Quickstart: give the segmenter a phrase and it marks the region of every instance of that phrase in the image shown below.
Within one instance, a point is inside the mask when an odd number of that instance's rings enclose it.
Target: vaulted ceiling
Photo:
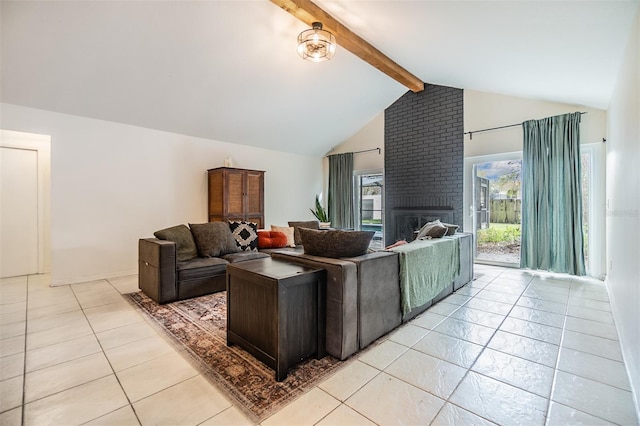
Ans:
[[[305,62],[296,55],[296,35],[309,27],[267,0],[189,1],[1,1],[1,75],[0,98],[2,102],[145,127],[204,138],[318,156],[347,139],[409,89],[340,47],[333,60],[322,63]],[[315,3],[410,72],[429,83],[602,108],[607,107],[639,0],[553,1],[319,0]]]

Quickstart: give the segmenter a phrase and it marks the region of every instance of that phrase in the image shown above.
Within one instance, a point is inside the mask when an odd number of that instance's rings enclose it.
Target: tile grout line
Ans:
[[[502,325],[516,305],[524,293],[531,285],[532,278],[522,292],[518,297],[500,323],[495,329],[491,336],[483,346],[483,348],[473,362],[467,369],[464,375],[453,390],[450,395],[446,398],[445,403],[438,412],[435,418],[439,415],[442,410],[447,403],[451,404],[464,410],[470,412],[469,410],[454,403],[450,399],[470,372],[480,356],[484,353],[488,345],[499,330]],[[481,375],[516,388],[521,389],[517,387],[480,373],[474,371],[474,373]],[[495,422],[482,416],[479,413],[471,412],[475,415],[493,423]],[[481,291],[483,290],[497,278],[503,273],[501,273],[483,287]],[[477,296],[478,292],[472,298]],[[523,389],[522,389],[527,392],[532,393]]]
[[[468,372],[465,374],[465,378],[482,355],[488,347],[492,340],[498,332],[504,323],[509,317],[509,315],[517,305],[519,300],[523,297],[524,293],[530,288],[534,278],[535,277],[531,276],[527,285],[522,291],[518,297],[511,305],[511,307],[493,333],[487,342],[482,348],[482,351],[478,355],[469,368]],[[505,384],[532,394],[532,395],[536,395],[536,394],[520,387],[516,386],[510,384],[494,378],[485,375],[476,371],[473,372],[475,373],[488,378]],[[495,281],[495,278],[489,282],[485,288]],[[517,358],[521,358],[514,355],[506,354]],[[496,278],[500,277],[502,274],[501,272]],[[456,388],[457,389],[461,382],[462,384],[462,379]],[[502,330],[503,332],[508,333],[507,331]],[[505,352],[499,351],[497,351],[503,353]],[[522,337],[527,337],[526,335]],[[453,395],[453,392],[450,394]],[[488,419],[486,420],[493,421]]]
[[[24,341],[23,366],[22,381],[23,379],[22,389],[21,412],[21,425],[24,426],[25,424],[26,392],[26,369],[27,347],[28,316],[29,296],[29,277],[28,274],[26,278],[25,291],[25,310]]]
[[[551,396],[555,387],[555,380],[559,371],[563,371],[558,368],[560,357],[559,357],[562,347],[562,343],[564,340],[565,324],[568,318],[573,316],[568,315],[568,311],[571,304],[570,305],[569,301],[571,293],[571,284],[568,289],[569,293],[565,308],[565,312],[563,316],[563,327],[558,327],[552,326],[542,323],[537,323],[534,321],[526,321],[532,323],[560,329],[562,331],[561,338],[559,344],[553,346],[558,346],[558,353],[555,367],[553,367],[554,373],[551,390],[548,398],[547,398],[547,409],[545,413],[545,423],[548,423],[548,415],[551,401]],[[518,300],[523,296],[525,291],[534,283],[531,281],[524,290],[519,297]],[[629,391],[627,389],[623,389],[613,385],[609,385],[609,386],[625,391]],[[593,416],[603,420],[604,421],[611,421],[605,419],[598,416],[594,416],[593,414],[585,413]],[[598,356],[600,355],[592,354],[585,352],[576,350],[576,351],[590,355]],[[576,408],[561,404],[573,410],[581,411]],[[517,300],[513,305],[511,310],[508,312],[511,312],[517,305]],[[529,337],[527,337],[533,340],[542,341],[540,342],[545,342],[544,340],[536,339]],[[526,392],[533,393],[514,385],[510,385],[520,389],[525,390]],[[608,324],[595,320],[589,320],[591,321],[598,322],[604,324]],[[586,335],[591,336],[591,335],[585,333],[575,332],[577,333]],[[540,310],[542,312],[547,313],[551,313],[551,312]],[[510,355],[518,358],[522,358],[515,355]],[[573,374],[578,377],[582,377],[581,375]],[[510,315],[506,314],[505,320]],[[598,383],[602,383],[606,385],[606,383],[600,382],[596,380]],[[545,301],[548,299],[540,299],[539,300]],[[465,410],[467,409],[463,407],[459,407]],[[591,379],[584,377],[586,379],[591,380],[595,379]],[[616,340],[608,339],[607,340],[615,341]],[[613,360],[612,361],[620,362],[621,361]],[[572,279],[569,283],[573,283]],[[525,357],[521,359],[527,360]],[[535,362],[535,361],[528,360],[528,361]],[[605,357],[601,358],[610,359]],[[593,337],[599,337],[598,335]],[[484,377],[492,378],[488,376]],[[533,309],[532,307],[528,309]],[[537,308],[533,310],[538,310]],[[513,334],[512,332],[508,334]],[[496,378],[492,380],[497,380]],[[447,402],[454,404],[448,401]],[[471,366],[469,370],[471,370]],[[479,374],[484,375],[480,373]],[[487,284],[488,285],[491,283]],[[578,318],[580,317],[575,317]],[[527,336],[522,336],[525,337]],[[574,373],[569,373],[572,374]],[[478,413],[473,413],[476,414]]]
[[[98,337],[93,326],[90,321],[86,314],[85,310],[77,296],[76,292],[72,286],[71,286],[70,290],[74,296],[88,324],[92,331],[93,335],[97,342],[104,357],[109,365],[113,374],[136,418],[139,424],[142,425],[137,413],[117,374],[111,362],[107,356],[103,346]],[[117,409],[99,416],[93,419],[88,420],[86,423],[100,418],[125,407],[118,407]],[[119,295],[122,296],[118,290],[108,281],[107,281],[112,288],[114,288]]]
[[[353,408],[346,404],[347,400],[374,379],[382,374],[387,374],[396,379],[401,381],[406,384],[420,390],[428,393],[439,399],[444,400],[444,404],[440,408],[433,418],[435,420],[448,401],[441,397],[405,381],[384,371],[397,360],[397,358],[381,370],[376,367],[370,366],[374,368],[378,371],[374,377],[369,380],[354,392],[344,401],[339,401],[342,403],[330,412],[326,414],[323,418],[313,424],[317,424],[332,413],[338,409],[340,405],[344,405],[348,408],[353,410],[368,420],[377,425],[379,424],[362,413],[354,408]],[[457,305],[458,307],[453,311],[447,315],[438,314],[432,313],[435,315],[443,316],[444,319],[434,326],[435,327],[450,318],[452,314],[461,308],[466,302],[461,305]],[[387,339],[386,340],[393,342],[406,347],[408,349],[404,353],[412,349],[415,344],[409,346]],[[428,330],[424,337],[430,333],[435,332],[433,328],[429,329],[419,326],[415,326]],[[410,324],[422,315],[421,314],[413,318],[403,325]],[[424,313],[425,313],[440,300],[430,306]],[[363,361],[360,361],[367,365],[370,365]],[[483,288],[488,284],[487,282]],[[335,398],[333,395],[329,394],[331,396]],[[446,297],[441,300],[442,302]],[[443,360],[441,360],[447,362],[449,361]],[[323,390],[317,386],[320,390]],[[469,300],[473,297],[472,295]]]
[[[462,368],[467,368],[465,373],[451,393],[447,398],[443,398],[433,393],[416,386],[401,379],[397,378],[397,379],[402,381],[407,384],[430,394],[444,401],[443,405],[439,408],[432,420],[431,419],[430,424],[438,417],[448,402],[453,405],[458,406],[458,405],[453,403],[448,400],[453,394],[460,384],[468,374],[472,365],[468,368],[460,366]],[[470,298],[461,305],[457,305],[458,307],[451,312],[445,316],[441,314],[436,314],[445,317],[437,324],[425,334],[425,336],[433,332],[439,333],[435,329],[436,327],[444,322],[448,319],[452,318],[455,319],[451,315],[456,312],[464,306],[468,301],[472,299],[476,295],[468,297]],[[429,311],[430,308],[434,306],[438,303],[444,301],[449,295],[436,302],[425,311],[425,313]],[[484,285],[478,293],[484,289],[491,281],[484,283]],[[413,318],[407,323],[409,324],[422,315],[422,313],[419,317]],[[446,362],[456,365],[446,360],[442,360],[439,358],[433,357],[440,360]],[[414,347],[417,342],[411,346],[407,348],[410,350]],[[472,413],[483,419],[485,418],[476,413]],[[455,290],[452,294],[456,294]],[[448,336],[454,338],[458,337]],[[464,341],[464,339],[460,339],[460,340]],[[473,341],[469,343],[474,343]],[[484,345],[483,348],[484,351]]]
[[[466,369],[465,373],[446,399],[440,398],[444,400],[444,404],[440,408],[430,423],[431,424],[440,414],[444,408],[448,403],[460,408],[466,411],[472,412],[454,403],[449,401],[449,400],[458,388],[462,382],[467,376],[471,370],[471,368],[475,363],[475,359],[474,362]],[[451,318],[451,314],[455,313],[457,311],[470,300],[487,287],[493,280],[485,283],[485,284],[477,293],[470,297],[468,301],[461,305],[437,325],[442,324],[446,319]],[[491,421],[481,416],[477,413],[472,413],[475,415],[486,420]],[[484,345],[483,348],[478,355],[478,358],[482,353],[487,345]],[[434,331],[435,327],[430,331]],[[463,338],[459,340],[464,340]]]
[[[142,425],[142,423],[129,396],[122,385],[119,377],[107,355],[103,346],[88,318],[87,319],[85,313],[85,317],[95,336],[99,346],[113,373],[129,404],[140,425]],[[196,370],[197,375],[188,378],[152,393],[140,399],[139,401],[143,400],[171,388],[179,385],[194,378],[202,375]],[[224,410],[215,414],[209,418],[203,420],[201,424],[225,411],[230,408],[236,408],[232,401],[226,398],[230,405]],[[107,279],[105,279],[109,284],[117,293],[121,299],[125,300],[123,293]],[[87,423],[107,415],[125,407],[120,407],[115,410],[88,421]],[[177,350],[175,346],[171,344],[170,345],[174,352],[182,357],[181,352]],[[120,371],[123,371],[144,364],[140,363],[128,367]],[[79,300],[78,302],[84,315],[84,309]],[[156,358],[153,358],[154,360],[171,354],[166,354]],[[154,337],[153,335],[142,339],[143,340]],[[148,323],[147,318],[143,317],[145,323]],[[131,325],[131,323],[123,326],[124,327]],[[72,290],[75,297],[75,291]],[[113,329],[104,330],[104,331],[113,330]],[[115,347],[126,345],[124,344]],[[159,333],[158,336],[162,337]],[[94,308],[95,306],[90,307]]]
[[[629,392],[628,390],[590,378],[584,377],[578,374],[563,371],[559,369],[560,359],[560,353],[563,347],[562,343],[564,340],[566,328],[565,328],[567,319],[571,316],[568,315],[569,304],[567,301],[567,308],[565,314],[565,319],[563,324],[561,340],[559,347],[558,357],[556,361],[556,365],[554,369],[554,374],[551,392],[547,409],[547,414],[549,413],[550,407],[552,400],[553,391],[555,390],[558,372],[561,372],[592,381],[624,391]],[[556,402],[557,404],[562,405],[576,411],[581,412],[593,417],[609,423],[615,424],[611,419],[607,419],[595,414],[589,413],[580,409],[562,403]],[[569,290],[571,295],[571,290],[574,281],[572,277]],[[584,353],[595,356],[600,356],[593,354],[576,350],[578,352]],[[548,426],[548,420],[544,423]],[[581,334],[590,335],[585,333],[579,333]],[[607,359],[609,358],[603,357],[601,357]]]
[[[549,421],[550,407],[552,402],[552,398],[556,387],[556,382],[558,374],[561,354],[562,348],[562,344],[564,340],[569,307],[569,301],[571,294],[571,287],[572,281],[570,281],[569,290],[569,294],[566,305],[564,314],[562,330],[561,337],[559,344],[558,352],[556,361],[554,367],[554,372],[552,380],[552,385],[551,387],[547,404],[547,408],[545,412],[545,425],[549,425]]]

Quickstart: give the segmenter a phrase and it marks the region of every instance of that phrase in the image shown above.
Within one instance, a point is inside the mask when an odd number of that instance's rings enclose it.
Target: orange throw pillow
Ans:
[[[258,249],[275,248],[284,248],[287,244],[287,236],[283,232],[275,231],[258,231]]]

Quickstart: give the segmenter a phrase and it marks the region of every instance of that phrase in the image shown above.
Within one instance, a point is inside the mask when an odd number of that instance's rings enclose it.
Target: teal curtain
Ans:
[[[585,275],[582,220],[582,199],[579,125],[581,114],[577,112],[523,123],[522,209],[521,250],[520,268],[525,268],[567,273],[575,275]]]
[[[355,224],[354,215],[353,166],[353,153],[329,155],[329,179],[328,202],[328,211],[329,219],[333,227],[344,228],[353,228]]]

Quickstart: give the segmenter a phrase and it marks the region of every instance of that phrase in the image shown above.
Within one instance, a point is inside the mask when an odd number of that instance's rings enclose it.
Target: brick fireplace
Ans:
[[[412,240],[414,231],[428,221],[437,219],[462,226],[463,218],[463,131],[463,90],[454,88],[427,84],[424,91],[419,93],[408,92],[385,110],[385,245],[403,239]]]

